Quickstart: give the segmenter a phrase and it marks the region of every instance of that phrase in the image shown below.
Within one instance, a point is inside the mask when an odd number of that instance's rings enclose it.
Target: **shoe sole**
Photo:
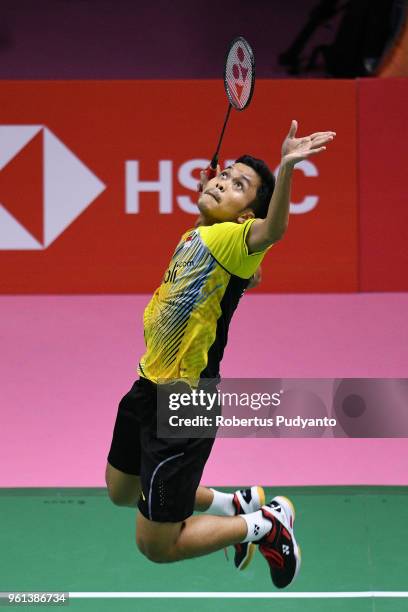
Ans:
[[[297,543],[294,534],[293,527],[295,519],[296,513],[295,508],[291,500],[284,496],[278,496],[272,499],[276,500],[284,510],[286,518],[288,519],[289,525],[290,523],[289,516],[292,515],[292,527],[290,527],[294,549],[294,553],[296,561],[296,567],[295,572],[291,581],[287,586],[293,583],[297,576],[299,572],[301,565],[301,561],[302,559],[300,546]],[[289,508],[289,514],[288,511],[288,506]]]
[[[241,571],[245,570],[251,562],[257,547],[255,543],[249,543],[247,554],[244,559],[238,567],[237,570]],[[260,503],[261,508],[265,503],[265,493],[262,487],[258,486],[257,491]]]

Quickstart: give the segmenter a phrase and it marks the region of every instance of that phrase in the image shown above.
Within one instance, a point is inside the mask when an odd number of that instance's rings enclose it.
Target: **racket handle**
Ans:
[[[217,168],[215,165],[215,168],[211,165],[206,168],[205,173],[206,175],[208,180],[210,180],[216,176],[217,172]]]
[[[205,174],[207,178],[207,180],[210,180],[216,176],[217,172],[217,158],[213,158],[213,159],[210,164],[204,171]],[[198,191],[201,192],[202,190],[202,186],[201,181],[198,186]]]

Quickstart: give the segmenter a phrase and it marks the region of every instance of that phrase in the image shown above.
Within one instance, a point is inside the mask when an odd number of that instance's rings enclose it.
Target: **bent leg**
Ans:
[[[151,560],[157,562],[172,562],[204,555],[243,541],[247,534],[247,523],[241,516],[231,517],[224,517],[207,515],[199,516],[192,516],[181,522],[175,523],[162,523],[148,520],[138,511],[136,538],[137,544],[142,553]]]
[[[115,468],[107,462],[105,477],[108,490],[109,496],[113,503],[120,506],[136,507],[140,496],[141,490],[140,477],[135,475],[127,474]]]
[[[196,491],[194,507],[194,510],[202,512],[208,511],[209,514],[221,516],[234,516],[238,513],[237,508],[234,502],[235,494],[223,492],[216,489],[199,486]],[[256,508],[251,508],[251,511],[259,508],[263,504],[259,504]]]
[[[199,486],[196,492],[194,508],[195,511],[204,512],[209,509],[213,501],[214,495],[213,491],[209,488],[201,486]]]

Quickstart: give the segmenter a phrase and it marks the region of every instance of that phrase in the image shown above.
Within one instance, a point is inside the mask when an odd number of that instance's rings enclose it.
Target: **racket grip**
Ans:
[[[217,172],[217,167],[213,168],[212,165],[210,165],[206,168],[205,173],[206,175],[208,180],[210,180],[216,176]]]
[[[207,180],[210,180],[216,176],[217,172],[217,164],[215,164],[215,169],[212,165],[212,161],[209,166],[204,170],[204,172],[207,178]],[[198,185],[198,191],[201,192],[202,190],[202,186],[201,181]]]

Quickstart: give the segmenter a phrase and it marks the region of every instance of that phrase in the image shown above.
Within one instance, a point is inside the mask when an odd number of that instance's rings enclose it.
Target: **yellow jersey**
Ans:
[[[195,386],[201,378],[218,378],[220,364],[227,341],[228,329],[233,314],[252,276],[262,261],[266,251],[249,254],[246,242],[246,237],[254,219],[250,219],[241,224],[230,222],[219,223],[190,230],[183,234],[171,259],[160,286],[154,293],[144,312],[144,333],[146,350],[139,363],[138,374],[154,382],[185,379]]]

